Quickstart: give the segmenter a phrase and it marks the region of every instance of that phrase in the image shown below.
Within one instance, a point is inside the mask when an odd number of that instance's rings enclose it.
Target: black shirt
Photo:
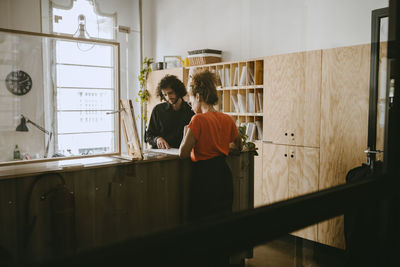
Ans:
[[[167,141],[171,148],[179,148],[181,142],[183,137],[183,130],[185,125],[188,125],[194,113],[188,103],[182,100],[181,108],[176,111],[173,109],[172,105],[167,102],[160,103],[153,108],[149,124],[145,134],[145,138],[146,142],[150,144],[153,148],[157,148],[157,137],[163,137]]]

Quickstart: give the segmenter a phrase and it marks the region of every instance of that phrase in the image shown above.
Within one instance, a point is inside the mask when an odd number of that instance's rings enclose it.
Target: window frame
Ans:
[[[58,71],[59,66],[65,65],[65,63],[57,62],[57,46],[58,40],[53,40],[50,47],[52,60],[49,64],[54,71],[53,97],[52,102],[53,116],[52,120],[54,133],[53,146],[54,153],[58,151],[60,133],[58,129],[59,124],[58,121],[58,116],[61,112],[58,108],[58,97],[59,89],[63,89],[63,86],[59,87],[57,83]],[[90,0],[71,0],[68,5],[57,4],[50,0],[49,3],[49,29],[51,34],[67,36],[75,36],[72,34],[60,32],[54,32],[54,23],[53,19],[54,15],[54,9],[61,9],[66,11],[74,9],[75,1],[86,1],[90,2]],[[104,40],[106,41],[111,40],[116,41],[116,33],[117,17],[116,12],[108,14],[100,11],[99,7],[95,0],[92,0],[93,10],[84,10],[91,12],[97,16],[107,17],[111,19],[113,23],[112,39],[94,37],[89,40]],[[114,121],[112,130],[106,132],[111,132],[114,137],[114,149],[116,149],[116,133],[120,136],[119,129]],[[88,65],[76,64],[70,64],[79,67],[89,67]],[[104,66],[96,65],[89,65],[93,68],[104,68]],[[113,77],[116,79],[115,70],[115,65],[111,67],[114,73]],[[117,59],[113,50],[113,60],[119,60],[119,55]],[[114,103],[114,109],[118,109],[119,103]],[[118,140],[118,151],[121,151],[120,146],[120,140]],[[72,134],[84,134],[87,132],[75,132]],[[89,110],[97,113],[100,110]],[[97,131],[92,133],[101,133],[104,131]],[[106,154],[94,154],[100,156]],[[83,86],[81,89],[85,89]]]
[[[53,41],[57,40],[72,41],[83,42],[95,44],[110,45],[114,48],[116,52],[114,65],[115,72],[114,70],[115,84],[116,84],[114,100],[116,105],[115,107],[119,109],[120,101],[120,56],[120,43],[113,41],[102,40],[92,39],[76,38],[71,36],[67,36],[44,33],[6,29],[0,28],[0,32],[21,35],[36,36],[42,38],[48,38]],[[121,116],[119,111],[115,114],[117,122],[114,134],[116,142],[115,152],[102,154],[90,155],[68,156],[64,157],[46,158],[12,161],[0,162],[0,166],[4,166],[26,164],[45,162],[65,160],[78,159],[96,157],[117,156],[121,156]],[[55,109],[47,111],[52,113]]]

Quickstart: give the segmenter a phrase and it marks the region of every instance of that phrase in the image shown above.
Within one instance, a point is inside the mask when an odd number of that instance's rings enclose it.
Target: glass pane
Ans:
[[[75,66],[61,65],[57,65],[57,87],[74,87],[103,88],[114,88],[114,76],[113,69],[109,68],[88,67],[84,66]]]
[[[77,1],[72,1],[73,5],[72,9],[59,8],[59,6],[55,5],[52,11],[53,13],[53,32],[60,33],[73,34],[77,33],[79,25],[78,18],[81,14],[85,16],[86,22],[85,24],[87,33],[91,37],[106,39],[114,39],[114,17],[107,16],[103,16],[95,13],[96,1],[79,0]]]
[[[73,64],[88,65],[105,66],[109,67],[113,65],[113,52],[112,47],[96,44],[78,44],[77,42],[61,41],[57,41],[56,46],[56,63]]]
[[[58,121],[58,133],[60,134],[81,132],[88,133],[88,132],[111,131],[114,129],[114,115],[107,115],[105,111],[74,111],[70,112],[59,112],[57,117]]]
[[[384,151],[384,140],[385,118],[386,105],[387,77],[387,54],[388,26],[388,18],[387,17],[380,19],[380,40],[379,63],[378,81],[377,108],[377,127],[376,150]],[[375,156],[377,160],[383,161],[383,153],[379,153]]]
[[[90,155],[97,154],[110,153],[115,152],[114,147],[114,132],[105,132],[107,133],[78,134],[58,135],[58,154],[65,156]]]
[[[113,110],[114,104],[114,93],[112,90],[92,89],[58,89],[57,98],[57,109],[60,110]]]
[[[97,43],[91,50],[84,53],[77,48],[77,44],[61,37],[46,37],[0,31],[0,72],[1,76],[0,81],[4,88],[0,92],[0,163],[57,156],[59,133],[77,133],[94,132],[94,137],[102,132],[107,132],[107,142],[102,146],[97,145],[90,151],[103,153],[109,151],[118,152],[119,144],[119,139],[112,136],[119,136],[117,115],[106,115],[107,111],[116,110],[115,105],[118,101],[115,91],[117,87],[116,80],[118,70],[115,65],[117,59],[113,57],[118,54],[116,45]],[[58,59],[67,64],[82,64],[83,66],[54,64],[56,57],[56,48],[59,52]],[[24,72],[22,76],[12,74]],[[96,68],[89,65],[100,64]],[[99,150],[95,147],[108,147]],[[61,113],[56,110],[67,111]],[[88,153],[77,151],[81,154]]]

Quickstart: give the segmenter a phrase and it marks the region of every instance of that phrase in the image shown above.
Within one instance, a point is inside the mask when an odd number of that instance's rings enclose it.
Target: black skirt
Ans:
[[[228,215],[232,213],[233,193],[233,180],[231,171],[225,160],[225,156],[221,156],[209,159],[193,162],[192,175],[191,173],[190,188],[189,217],[190,221],[195,221],[224,216]]]

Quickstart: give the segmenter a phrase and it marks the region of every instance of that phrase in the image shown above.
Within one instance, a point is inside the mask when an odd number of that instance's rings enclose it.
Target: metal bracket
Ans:
[[[371,165],[371,159],[370,155],[372,154],[376,154],[374,155],[381,153],[385,152],[384,151],[378,150],[370,150],[370,147],[369,147],[363,152],[367,154],[367,165]]]

